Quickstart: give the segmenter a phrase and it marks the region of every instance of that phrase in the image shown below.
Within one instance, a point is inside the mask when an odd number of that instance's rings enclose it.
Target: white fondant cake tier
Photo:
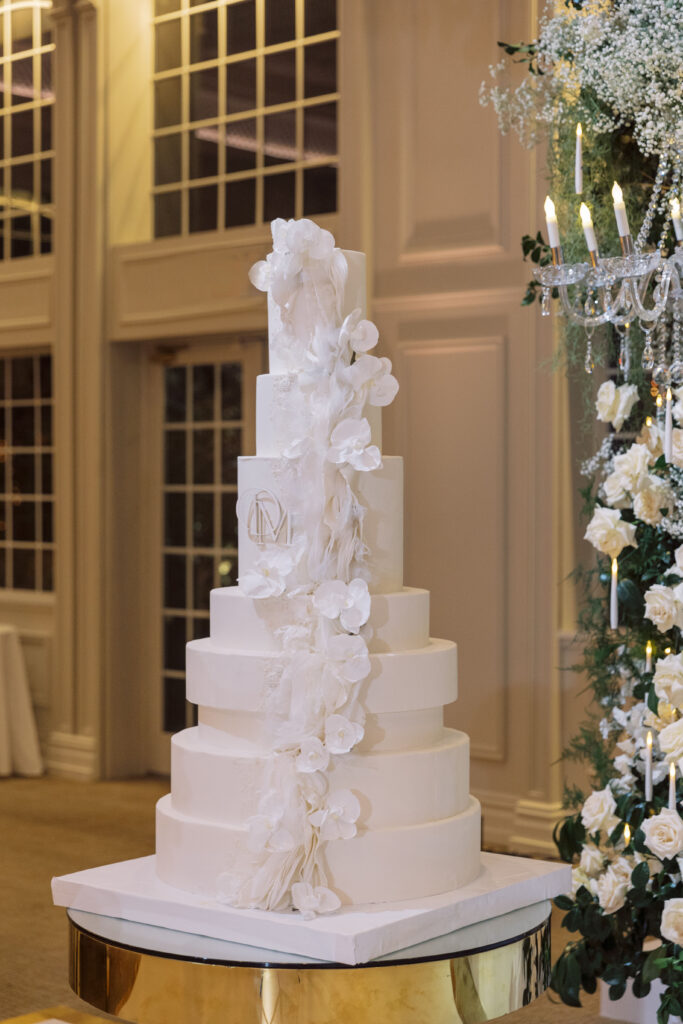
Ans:
[[[371,669],[370,676],[360,684],[360,700],[368,713],[401,712],[441,707],[457,699],[457,647],[452,641],[432,639],[427,646],[409,652],[370,654]],[[187,699],[200,706],[238,711],[265,712],[274,675],[282,664],[284,655],[229,651],[215,645],[211,639],[190,641],[187,647]],[[270,707],[271,714],[277,714],[277,709]]]
[[[466,809],[458,815],[425,824],[360,831],[353,839],[328,841],[325,845],[324,857],[330,887],[339,895],[344,903],[363,904],[414,899],[451,891],[475,879],[480,869],[480,806],[475,798],[470,797]],[[157,803],[157,872],[162,880],[178,888],[212,897],[220,890],[219,876],[234,869],[248,853],[246,830],[188,817],[175,809],[168,794]]]
[[[256,455],[267,457],[280,457],[302,427],[304,434],[310,425],[306,410],[299,409],[291,399],[287,387],[287,376],[271,373],[258,376],[256,382]],[[362,414],[369,422],[371,430],[371,443],[382,449],[382,429],[381,408],[367,404],[364,408]]]
[[[238,587],[213,589],[210,600],[210,630],[213,643],[226,649],[276,652],[281,649],[281,642],[275,631],[303,614],[310,604],[308,597],[279,597],[260,599],[252,598],[242,593]],[[405,588],[394,593],[373,594],[369,621],[363,631],[371,653],[395,652],[423,647],[429,642],[429,591],[420,589]]]
[[[424,747],[438,742],[443,732],[443,707],[404,712],[366,715],[363,740],[354,748],[354,752],[401,750]],[[237,743],[252,753],[263,755],[272,749],[272,732],[266,715],[261,712],[239,712],[203,707],[198,708],[198,727],[209,745],[230,747]]]
[[[403,461],[401,457],[384,457],[382,468],[372,472],[355,473],[355,489],[357,497],[366,510],[363,526],[363,539],[368,549],[368,566],[371,576],[370,590],[374,593],[388,593],[402,590],[403,583]],[[285,544],[288,538],[297,539],[297,522],[288,522],[287,503],[283,490],[283,473],[286,468],[286,460],[282,459],[253,456],[238,458],[238,529],[239,571],[240,578],[252,571],[258,562],[261,546],[256,539],[267,529],[277,542]],[[258,523],[254,509],[257,501],[265,511]]]
[[[464,733],[443,729],[439,740],[426,748],[376,752],[354,752],[333,758],[327,770],[330,789],[351,789],[360,801],[361,812],[358,824],[361,828],[381,828],[424,823],[454,816],[464,810],[469,797],[469,739]],[[267,767],[268,755],[259,755],[239,741],[213,746],[208,735],[196,726],[173,736],[171,780],[173,808],[190,817],[243,828],[253,815]]]
[[[324,323],[325,308],[334,308],[336,313],[336,298],[331,285],[321,285],[319,278],[313,286],[304,278],[301,289],[293,296],[288,309],[288,326],[283,329],[282,310],[269,293],[268,304],[269,369],[272,374],[280,374],[304,369],[306,348],[315,330],[335,325]],[[342,250],[346,260],[348,272],[341,300],[340,317],[335,315],[334,322],[341,321],[356,308],[360,309],[364,318],[366,310],[366,258],[364,253]],[[331,294],[325,297],[320,288],[327,288]],[[296,346],[290,343],[293,336],[300,344]]]

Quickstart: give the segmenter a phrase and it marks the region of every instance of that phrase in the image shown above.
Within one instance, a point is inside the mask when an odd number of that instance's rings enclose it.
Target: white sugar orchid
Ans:
[[[296,758],[296,771],[304,773],[310,773],[324,771],[327,767],[329,763],[329,753],[325,748],[321,740],[316,737],[306,737],[301,741],[299,754]]]
[[[357,635],[339,634],[329,639],[326,652],[330,667],[344,680],[349,683],[356,683],[361,681],[369,675],[371,667],[370,658],[365,640]]]
[[[362,725],[351,721],[343,715],[333,714],[328,717],[325,722],[325,747],[332,754],[346,754],[363,739],[364,731]]]
[[[365,580],[357,578],[347,584],[340,580],[326,581],[317,588],[313,599],[314,605],[325,617],[333,620],[339,618],[342,628],[346,631],[352,633],[358,633],[359,629],[367,622],[370,614],[371,600],[367,584]]]
[[[379,334],[377,327],[373,322],[362,318],[361,310],[357,307],[343,321],[339,334],[339,343],[342,348],[349,346],[355,353],[366,353],[377,345]]]
[[[309,920],[319,914],[330,913],[340,908],[341,902],[334,892],[325,886],[314,886],[306,882],[297,882],[292,885],[291,893],[294,908],[300,912],[304,920]]]
[[[329,461],[338,464],[347,464],[359,471],[370,471],[380,468],[382,464],[381,454],[377,446],[371,444],[371,429],[368,420],[364,418],[358,419],[349,418],[341,421],[332,432],[330,439],[330,446],[327,457]]]
[[[354,391],[366,399],[371,405],[381,407],[389,405],[394,399],[398,391],[399,387],[397,380],[391,373],[392,367],[391,361],[385,357],[380,358],[370,355],[362,355],[348,368],[347,375],[348,379]]]
[[[584,536],[596,549],[612,558],[617,558],[625,546],[638,546],[635,537],[635,526],[622,520],[619,510],[599,507],[595,510]]]
[[[273,546],[265,551],[256,559],[252,571],[240,576],[238,581],[240,590],[249,597],[262,598],[279,596],[283,594],[286,588],[287,580],[296,566],[296,554],[292,549]]]
[[[345,789],[339,789],[328,794],[325,806],[309,815],[309,820],[312,825],[319,829],[320,839],[324,841],[340,839],[349,839],[356,835],[357,831],[356,823],[360,815],[360,803],[354,793]]]
[[[280,794],[273,790],[265,794],[263,798],[259,801],[258,814],[249,819],[247,823],[249,831],[248,842],[249,848],[254,852],[284,852],[294,849],[297,844],[291,832],[283,823],[286,807]]]

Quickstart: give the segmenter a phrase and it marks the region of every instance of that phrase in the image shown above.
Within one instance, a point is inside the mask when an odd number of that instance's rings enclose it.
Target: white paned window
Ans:
[[[154,26],[154,208],[156,237],[266,223],[277,217],[315,216],[336,211],[338,163],[337,118],[338,99],[337,57],[338,39],[336,0],[213,0],[202,4],[191,0],[156,0]]]
[[[53,587],[54,532],[52,405],[52,359],[46,353],[0,358],[0,587],[12,589],[51,591]]]
[[[14,0],[0,1],[0,84],[2,88],[2,100],[0,104],[0,258],[9,259],[50,253],[52,249],[53,194],[52,181],[54,151],[52,138],[54,105],[53,76],[54,45],[45,5],[18,3]]]

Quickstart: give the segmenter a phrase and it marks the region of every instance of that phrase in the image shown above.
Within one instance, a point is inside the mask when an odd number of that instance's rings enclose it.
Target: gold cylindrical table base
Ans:
[[[313,961],[288,965],[198,958],[140,948],[122,942],[118,929],[115,938],[107,937],[106,917],[70,912],[70,984],[76,994],[96,1008],[137,1024],[342,1024],[427,1024],[482,1024],[526,1006],[548,987],[550,964],[549,904],[544,904],[539,919],[530,929],[479,949],[466,949],[449,955],[430,942],[365,965],[347,966]]]

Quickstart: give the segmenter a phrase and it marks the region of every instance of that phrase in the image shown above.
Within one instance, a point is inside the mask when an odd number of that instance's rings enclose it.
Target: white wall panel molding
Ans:
[[[14,261],[0,265],[0,349],[24,347],[28,344],[42,347],[55,341],[55,261],[53,256],[45,256],[27,261]]]
[[[373,311],[377,314],[398,314],[407,316],[411,314],[444,312],[459,316],[468,311],[476,312],[483,308],[490,312],[508,313],[520,300],[520,290],[518,286],[503,288],[482,288],[468,291],[422,292],[403,294],[386,294],[376,296],[373,303]]]

